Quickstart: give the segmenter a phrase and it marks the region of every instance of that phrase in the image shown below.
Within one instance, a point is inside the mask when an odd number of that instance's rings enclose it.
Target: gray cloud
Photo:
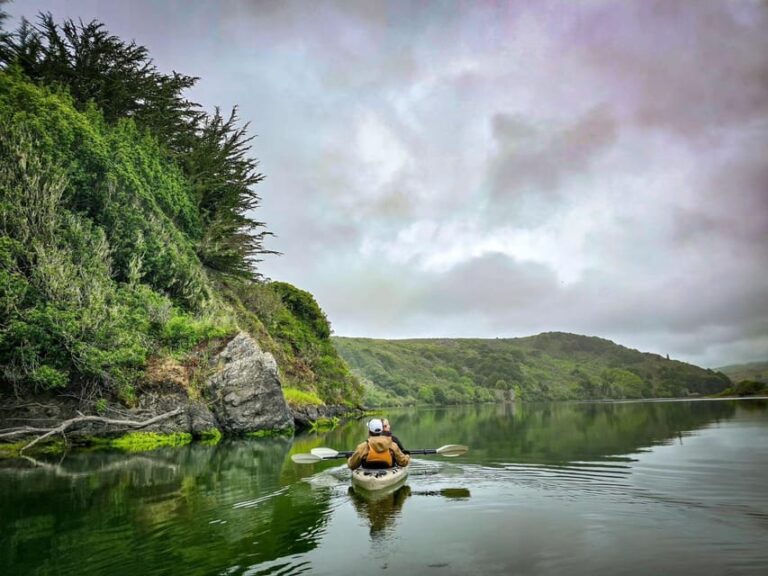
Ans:
[[[588,169],[593,158],[615,142],[617,126],[611,114],[604,107],[596,107],[565,128],[555,129],[536,126],[519,115],[496,114],[492,119],[492,129],[498,148],[498,152],[491,168],[492,192],[494,200],[502,200],[509,196],[513,197],[534,191],[541,195],[557,198],[559,186],[563,179]]]
[[[600,78],[623,98],[633,119],[641,125],[672,130],[687,138],[718,138],[718,131],[729,126],[739,126],[763,119],[768,112],[768,37],[768,16],[764,2],[688,2],[679,0],[628,1],[621,10],[607,2],[591,11],[572,28],[571,37],[585,58],[602,72]]]

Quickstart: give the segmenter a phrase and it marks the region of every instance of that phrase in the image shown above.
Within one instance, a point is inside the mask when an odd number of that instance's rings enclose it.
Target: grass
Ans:
[[[294,388],[284,388],[283,392],[286,402],[292,407],[296,408],[310,406],[321,406],[325,404],[320,397],[315,393],[301,390]]]
[[[161,447],[170,446],[177,447],[189,444],[192,440],[191,434],[187,433],[179,433],[163,434],[151,432],[133,432],[108,441],[110,447],[119,449],[128,452],[133,452],[150,451]]]

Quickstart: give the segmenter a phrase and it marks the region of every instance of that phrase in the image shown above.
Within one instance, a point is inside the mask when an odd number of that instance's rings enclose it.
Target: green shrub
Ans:
[[[69,377],[68,373],[58,370],[47,365],[41,365],[34,369],[30,374],[30,378],[36,388],[46,390],[56,388],[63,388],[67,386],[69,382]]]
[[[283,388],[283,393],[286,401],[289,405],[294,407],[313,406],[319,406],[325,404],[316,393],[308,391],[301,390],[294,388]]]
[[[97,414],[102,415],[106,412],[108,404],[106,398],[100,398],[94,403],[94,408]]]
[[[231,335],[236,329],[233,324],[218,319],[208,318],[196,318],[176,310],[173,315],[164,325],[162,329],[162,339],[164,344],[177,351],[189,351],[200,343],[215,338]]]

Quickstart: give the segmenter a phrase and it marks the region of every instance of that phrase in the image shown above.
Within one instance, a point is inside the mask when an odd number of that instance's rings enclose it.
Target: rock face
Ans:
[[[330,406],[303,406],[291,408],[292,415],[296,429],[301,430],[311,428],[314,422],[321,418],[348,417],[361,417],[364,411],[357,409],[351,409],[347,407],[338,405],[332,405]]]
[[[256,342],[250,336],[241,332],[220,352],[212,358],[211,365],[217,370],[208,381],[206,395],[220,429],[228,434],[240,434],[262,430],[287,430],[293,428],[293,417],[285,401],[279,380],[277,364],[273,356],[261,350]]]
[[[197,436],[216,427],[216,422],[213,414],[204,402],[191,399],[184,392],[144,393],[139,398],[139,404],[136,411],[143,419],[169,412],[179,407],[184,411],[178,415],[163,421],[141,428],[142,431],[149,431],[162,433],[185,432]]]

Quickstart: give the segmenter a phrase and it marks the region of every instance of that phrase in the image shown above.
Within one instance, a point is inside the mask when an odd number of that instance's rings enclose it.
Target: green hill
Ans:
[[[327,319],[311,295],[286,283],[265,281],[255,268],[260,256],[270,251],[261,246],[267,227],[251,217],[260,202],[254,187],[263,177],[250,153],[250,141],[235,115],[207,114],[182,95],[197,79],[158,72],[144,48],[109,35],[99,23],[56,23],[44,15],[36,27],[25,22],[15,34],[0,33],[0,395],[32,397],[64,393],[97,407],[110,400],[133,406],[159,366],[178,366],[192,395],[207,353],[239,330],[246,330],[277,358],[285,386],[303,391],[303,400],[358,405],[362,388],[333,348]]]
[[[572,400],[581,399],[675,397],[718,393],[730,385],[730,380],[723,374],[659,356],[629,349],[604,339],[564,333],[546,333],[535,336],[511,339],[438,339],[386,340],[334,337],[333,341],[338,351],[366,386],[366,402],[372,405],[403,404],[451,404],[493,400],[500,390],[514,390],[517,397],[527,400]]]
[[[739,382],[747,380],[768,383],[768,361],[756,362],[741,364],[729,365],[716,369],[725,374],[734,382]]]

